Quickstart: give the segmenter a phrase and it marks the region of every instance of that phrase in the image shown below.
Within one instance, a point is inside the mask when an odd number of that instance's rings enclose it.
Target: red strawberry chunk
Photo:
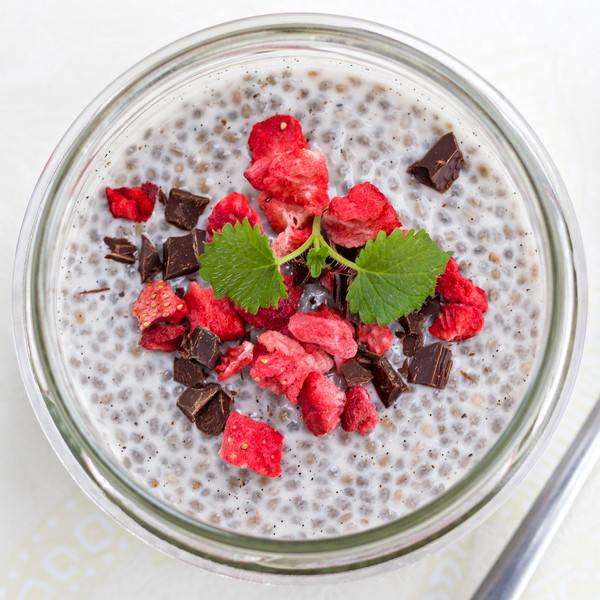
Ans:
[[[249,468],[261,475],[269,477],[275,477],[281,475],[281,465],[283,441],[283,435],[274,428],[262,422],[253,420],[237,412],[232,412],[226,421],[219,457],[225,461],[241,468]]]
[[[384,231],[388,235],[395,229],[401,226],[396,212],[384,195],[371,183],[366,182],[354,186],[346,196],[333,198],[328,210],[323,216],[323,225],[331,240],[335,243],[348,248],[364,246],[368,240],[374,240],[380,231]]]
[[[288,227],[296,229],[303,229],[312,226],[313,215],[297,204],[282,201],[272,197],[265,193],[258,196],[258,202],[271,226],[277,233],[283,232]]]
[[[342,428],[348,432],[359,431],[363,436],[380,422],[380,418],[374,405],[370,401],[370,397],[367,391],[361,385],[350,388],[346,391],[346,397],[347,401],[341,417]]]
[[[250,341],[245,341],[237,347],[229,347],[222,357],[220,362],[215,369],[218,374],[218,379],[222,381],[227,379],[252,363],[253,357],[253,350],[254,346]]]
[[[459,264],[451,257],[446,266],[445,272],[439,277],[436,286],[436,292],[444,297],[444,299],[450,302],[459,302],[466,305],[471,305],[477,308],[483,313],[487,311],[488,306],[486,294],[484,290],[474,285],[472,281],[463,277],[459,272]]]
[[[288,298],[280,298],[277,307],[259,308],[256,314],[252,314],[236,304],[235,308],[241,317],[254,327],[270,330],[279,330],[286,326],[290,318],[297,310],[299,302],[303,292],[302,288],[297,288],[293,286],[293,276],[289,275],[284,275],[283,280],[288,292]]]
[[[114,189],[107,187],[105,190],[110,210],[114,217],[120,217],[129,219],[140,223],[148,221],[153,211],[156,200],[160,192],[159,187],[149,181],[138,187],[127,188],[125,187]]]
[[[339,320],[324,312],[298,312],[290,318],[288,325],[289,331],[297,340],[315,344],[335,358],[350,359],[356,354],[358,347],[353,335],[352,325],[343,319]]]
[[[352,336],[354,337],[355,331],[354,325],[343,316],[341,312],[324,304],[318,305],[317,311],[319,315],[324,316],[332,320],[341,322],[345,325]]]
[[[336,427],[339,421],[346,402],[346,395],[337,388],[333,382],[323,374],[316,372],[311,372],[307,378],[300,394],[300,405],[303,418],[309,430],[316,436],[323,435]]]
[[[314,370],[324,375],[334,368],[334,361],[326,352],[314,344],[301,342],[301,344],[304,349],[314,360]]]
[[[277,114],[267,119],[254,125],[249,136],[248,143],[250,149],[252,153],[252,163],[260,159],[267,158],[272,158],[279,154],[299,148],[308,148],[308,144],[302,132],[301,125],[299,121],[290,115],[285,115]]]
[[[245,334],[245,327],[243,321],[235,310],[232,302],[227,297],[215,299],[212,288],[204,288],[195,282],[191,282],[189,292],[184,296],[189,310],[190,331],[194,330],[196,326],[200,325],[209,329],[220,338],[221,342],[235,340]]]
[[[329,271],[320,276],[319,283],[326,289],[331,293],[333,292],[334,273],[333,271]]]
[[[275,238],[271,244],[271,248],[276,258],[282,258],[297,249],[308,240],[312,232],[312,228],[296,229],[289,226]]]
[[[429,332],[432,336],[451,342],[463,340],[472,337],[482,329],[484,325],[484,320],[483,313],[476,306],[454,303],[443,305],[439,316],[430,327]]]
[[[358,340],[364,343],[373,352],[382,355],[389,349],[393,341],[394,337],[393,335],[387,326],[379,326],[376,324],[365,325],[367,324],[360,324],[357,329],[357,334]]]
[[[253,361],[250,374],[260,388],[269,389],[278,395],[284,393],[293,404],[297,403],[298,395],[307,376],[313,370],[315,365],[312,356],[306,352],[298,342],[279,332],[273,331],[268,331],[257,338],[259,343],[255,346]]]
[[[287,203],[297,204],[313,215],[320,215],[329,204],[328,188],[328,172],[325,157],[321,150],[315,149],[298,148],[292,151],[277,155],[270,164],[261,184],[257,189]]]
[[[152,282],[147,284],[134,304],[132,311],[133,315],[138,319],[140,330],[144,330],[159,322],[163,322],[175,324],[180,322],[188,313],[188,307],[185,301],[180,298],[173,292],[168,283],[162,281]]]
[[[158,324],[144,331],[139,343],[144,348],[150,350],[159,350],[165,352],[172,352],[178,350],[186,328],[182,325]]]
[[[221,233],[225,224],[229,223],[233,225],[238,222],[242,222],[246,216],[252,226],[258,224],[262,234],[263,230],[259,214],[250,205],[248,198],[243,194],[234,192],[228,195],[215,205],[212,212],[208,218],[206,231],[208,235],[209,241],[212,241],[213,233]]]

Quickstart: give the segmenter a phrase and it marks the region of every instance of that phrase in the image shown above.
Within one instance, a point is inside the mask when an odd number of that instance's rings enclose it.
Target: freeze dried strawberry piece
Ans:
[[[220,362],[215,369],[218,374],[218,379],[222,381],[227,379],[252,363],[254,346],[250,341],[245,341],[237,347],[229,347],[222,357]]]
[[[358,340],[366,344],[369,350],[378,354],[381,356],[389,349],[393,341],[394,337],[387,326],[380,326],[376,324],[360,324],[357,329],[357,334]]]
[[[221,233],[225,224],[229,223],[233,225],[238,222],[242,222],[246,216],[252,226],[258,224],[262,234],[263,230],[259,214],[251,207],[248,199],[244,194],[233,192],[225,197],[215,205],[208,219],[206,229],[209,241],[212,241],[213,233]]]
[[[300,405],[303,418],[309,430],[316,436],[323,435],[336,427],[339,421],[346,402],[346,395],[337,388],[333,382],[323,374],[313,371],[308,375],[300,394]]]
[[[204,288],[195,282],[191,282],[189,291],[184,297],[189,310],[190,331],[194,331],[198,324],[209,329],[220,338],[221,342],[235,340],[245,334],[245,327],[243,321],[235,310],[232,302],[227,297],[215,299],[212,288]]]
[[[380,418],[374,405],[370,401],[370,397],[367,391],[360,385],[349,388],[346,392],[346,403],[341,418],[342,428],[348,432],[359,431],[363,436],[380,422]]]
[[[459,264],[451,257],[446,266],[445,272],[438,279],[436,285],[436,292],[449,302],[458,302],[467,305],[471,305],[477,308],[483,313],[487,311],[488,306],[486,294],[484,290],[474,285],[472,281],[463,277],[459,272]]]
[[[288,227],[295,229],[303,229],[312,226],[313,215],[300,206],[296,204],[281,201],[265,193],[260,195],[257,200],[274,231],[278,233],[282,232]]]
[[[249,468],[261,475],[269,477],[275,477],[281,475],[281,465],[283,441],[283,435],[274,428],[262,422],[253,420],[237,412],[232,412],[226,421],[219,457],[225,461],[241,468]]]
[[[296,229],[289,226],[277,236],[277,237],[271,244],[271,248],[276,258],[282,258],[297,249],[308,240],[312,232],[312,228]]]
[[[258,189],[284,202],[297,204],[313,215],[320,215],[329,204],[328,187],[328,173],[325,156],[321,150],[315,149],[298,148],[298,149],[278,155],[272,160]]]
[[[332,370],[334,366],[334,360],[323,350],[314,344],[302,342],[300,342],[305,351],[314,359],[314,371],[325,374]]]
[[[326,289],[331,293],[333,292],[334,271],[329,271],[320,276],[319,283]]]
[[[308,144],[305,137],[302,132],[301,125],[299,121],[290,115],[285,115],[277,114],[261,122],[257,123],[253,126],[247,142],[252,153],[252,163],[265,158],[272,158],[279,154],[299,148],[308,148]]]
[[[319,315],[324,316],[332,320],[340,322],[344,324],[347,328],[350,334],[354,337],[355,333],[355,329],[353,324],[344,317],[341,312],[324,304],[318,305],[317,311]]]
[[[292,403],[296,405],[299,392],[306,378],[310,372],[314,370],[315,363],[311,355],[306,352],[300,343],[277,331],[268,331],[259,337],[253,353],[253,361],[250,374],[260,388],[272,390],[277,395],[284,393]]]
[[[365,182],[354,186],[346,196],[333,198],[328,210],[323,216],[323,226],[332,241],[336,244],[349,248],[364,246],[368,240],[374,240],[380,231],[384,231],[388,235],[395,229],[402,226],[396,212],[387,199],[376,187],[369,182]]]
[[[174,324],[179,323],[188,313],[188,307],[186,302],[180,298],[173,292],[168,283],[161,281],[148,283],[134,304],[132,311],[133,315],[138,319],[140,330],[144,330],[159,322],[164,322]]]
[[[290,318],[297,310],[299,302],[303,292],[302,288],[293,286],[293,275],[284,275],[283,281],[288,293],[288,298],[279,298],[277,308],[273,307],[259,308],[255,315],[247,311],[240,306],[235,305],[235,308],[239,315],[252,326],[268,330],[279,330],[286,326]]]
[[[185,332],[185,327],[181,325],[158,324],[144,331],[138,344],[144,348],[150,350],[159,350],[165,352],[173,352],[179,349],[181,341]]]
[[[484,320],[483,313],[477,307],[470,305],[454,303],[443,305],[439,316],[430,327],[429,332],[432,336],[451,342],[463,340],[472,337],[482,329],[484,325]]]
[[[160,190],[155,184],[147,182],[138,187],[129,188],[125,187],[114,189],[107,187],[105,190],[110,210],[114,217],[120,217],[129,219],[139,223],[146,222],[152,214],[156,200],[159,196]]]
[[[298,312],[289,319],[288,326],[290,333],[297,339],[303,342],[314,343],[332,356],[343,360],[352,358],[357,352],[358,347],[353,335],[352,325],[343,319],[339,320],[324,312]]]

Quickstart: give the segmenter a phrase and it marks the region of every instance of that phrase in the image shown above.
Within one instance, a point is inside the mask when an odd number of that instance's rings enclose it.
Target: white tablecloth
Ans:
[[[169,558],[139,541],[108,518],[84,496],[54,455],[28,404],[11,343],[10,294],[12,261],[19,227],[32,187],[57,141],[79,112],[104,86],[139,59],[176,38],[209,25],[254,14],[290,11],[301,6],[289,0],[232,0],[215,4],[186,0],[161,1],[105,0],[93,3],[64,0],[36,0],[4,4],[0,24],[0,151],[1,191],[0,246],[2,250],[0,298],[0,390],[0,598],[66,600],[72,598],[97,599],[203,597],[276,599],[284,593],[283,588],[230,580]],[[405,30],[443,48],[479,72],[505,94],[531,123],[559,167],[579,216],[590,273],[590,313],[585,353],[575,392],[548,451],[510,499],[483,524],[446,549],[408,567],[347,584],[287,588],[287,598],[394,598],[428,600],[465,599],[473,591],[526,511],[600,391],[598,380],[600,360],[600,202],[598,198],[600,130],[600,4],[592,0],[573,0],[567,3],[514,0],[475,2],[442,0],[373,2],[305,0],[301,10],[335,12],[379,21]],[[590,478],[527,589],[524,599],[597,599],[600,585],[600,516],[596,500],[600,495],[600,464]]]

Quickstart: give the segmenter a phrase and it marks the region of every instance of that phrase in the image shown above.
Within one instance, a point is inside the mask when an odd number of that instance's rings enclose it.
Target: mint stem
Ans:
[[[291,253],[276,261],[279,266],[299,256],[311,247],[314,246],[317,250],[321,247],[327,247],[329,254],[329,256],[341,264],[346,266],[354,270],[358,271],[359,267],[353,262],[345,258],[334,250],[325,240],[321,233],[321,215],[314,217],[312,228],[312,232],[307,241]]]

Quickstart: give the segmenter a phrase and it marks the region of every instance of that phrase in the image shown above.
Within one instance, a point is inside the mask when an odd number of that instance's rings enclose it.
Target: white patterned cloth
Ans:
[[[178,37],[209,25],[254,14],[297,10],[299,4],[286,0],[236,0],[208,5],[197,0],[146,0],[143,11],[135,0],[107,0],[91,3],[62,0],[37,1],[5,4],[0,25],[0,165],[2,186],[0,244],[3,251],[0,326],[4,341],[0,350],[0,457],[0,598],[27,600],[205,598],[277,598],[350,599],[455,600],[468,599],[520,521],[600,392],[600,234],[599,167],[600,109],[600,4],[592,0],[572,0],[568,3],[517,0],[400,2],[304,1],[302,10],[339,12],[396,26],[441,47],[474,68],[503,92],[529,121],[553,157],[567,185],[580,220],[590,275],[590,312],[585,352],[576,388],[558,430],[539,463],[511,497],[487,521],[448,547],[414,564],[349,583],[295,587],[269,586],[227,579],[172,559],[143,544],[105,515],[83,495],[52,452],[27,401],[10,341],[10,278],[17,233],[29,196],[50,152],[77,114],[103,87],[137,60]],[[600,468],[598,464],[522,597],[527,600],[597,600],[600,586],[600,516],[596,500],[600,495]]]

